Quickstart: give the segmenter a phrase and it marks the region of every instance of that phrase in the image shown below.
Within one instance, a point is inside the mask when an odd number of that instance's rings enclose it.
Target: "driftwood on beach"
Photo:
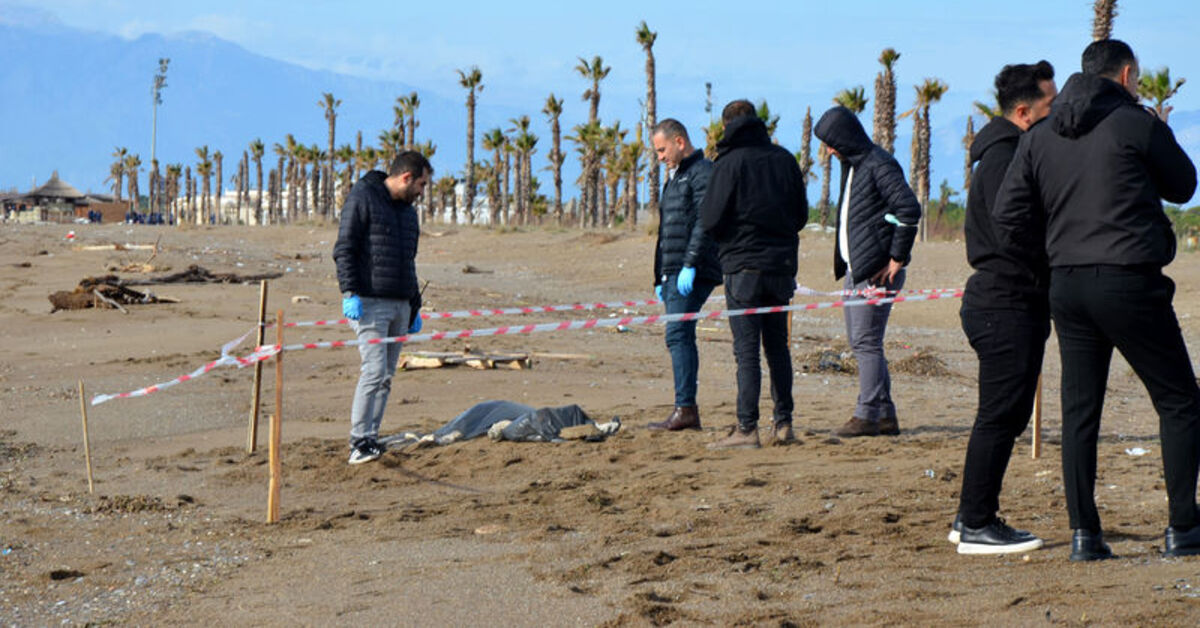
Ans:
[[[175,303],[179,300],[168,297],[161,297],[141,292],[125,287],[116,275],[107,275],[98,277],[85,277],[73,291],[60,291],[50,294],[48,298],[52,305],[51,313],[61,310],[75,310],[91,308],[114,308],[128,314],[122,305],[160,303]]]
[[[161,277],[130,280],[122,280],[120,285],[148,285],[172,283],[245,283],[280,278],[284,273],[278,272],[250,275],[240,275],[236,273],[215,273],[197,265],[190,265],[186,270]]]

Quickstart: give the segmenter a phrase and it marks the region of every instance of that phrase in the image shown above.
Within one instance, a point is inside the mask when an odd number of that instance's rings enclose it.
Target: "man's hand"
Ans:
[[[423,318],[418,314],[414,319],[409,328],[408,331],[409,334],[416,334],[420,332],[423,327]]]
[[[361,298],[357,295],[351,295],[351,296],[343,298],[342,309],[343,316],[351,320],[359,320],[362,314],[362,307]]]
[[[695,267],[684,266],[681,270],[677,277],[677,291],[683,296],[687,296],[692,292],[696,271]]]
[[[871,277],[871,285],[876,286],[888,286],[892,283],[899,271],[903,268],[903,264],[899,261],[890,258],[888,265]]]

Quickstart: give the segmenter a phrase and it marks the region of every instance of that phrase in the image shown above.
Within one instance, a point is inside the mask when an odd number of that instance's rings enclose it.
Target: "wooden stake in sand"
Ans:
[[[276,371],[275,394],[275,412],[271,415],[269,441],[269,486],[267,523],[274,523],[278,521],[279,515],[279,500],[281,480],[281,466],[280,459],[282,403],[283,397],[283,373],[282,360],[283,354],[282,350],[275,355]],[[284,314],[282,310],[278,310],[276,323],[277,329],[277,344],[281,349],[283,345]]]
[[[86,399],[83,382],[80,379],[78,383],[82,422],[84,451],[89,493],[94,493],[93,470],[90,455],[90,450],[89,435],[86,404]]]
[[[1039,374],[1034,402],[1032,420],[1031,457],[1035,459],[1040,457],[1042,441],[1041,427],[1042,409],[1042,378]]]
[[[250,411],[247,444],[247,453],[255,453],[257,444],[258,420],[260,408],[261,393],[262,361],[255,362],[254,370],[252,400],[252,406]],[[260,303],[258,319],[259,329],[258,327],[256,347],[262,347],[265,336],[265,322],[268,288],[267,280],[261,280],[260,285]]]

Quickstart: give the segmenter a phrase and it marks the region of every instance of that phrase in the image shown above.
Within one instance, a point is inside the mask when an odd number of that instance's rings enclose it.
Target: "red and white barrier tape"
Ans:
[[[238,358],[228,354],[247,338],[255,331],[251,330],[242,336],[223,345],[221,349],[221,357],[200,367],[194,371],[171,380],[134,391],[116,394],[104,394],[94,396],[90,404],[94,406],[112,399],[119,399],[144,396],[199,377],[220,366],[239,366]]]
[[[509,315],[524,315],[528,314],[640,307],[660,305],[662,301],[658,299],[537,306],[520,306],[516,307],[475,309],[440,312],[422,312],[422,318],[428,320]],[[938,289],[891,291],[878,288],[849,291],[818,291],[802,286],[796,289],[796,294],[804,296],[818,296],[851,297],[860,296],[873,297],[903,294],[929,294],[953,292],[958,289]],[[284,323],[284,328],[315,326],[349,325],[349,319],[342,318],[334,320],[322,320]],[[718,295],[709,297],[709,301],[720,300],[723,296]],[[274,323],[264,323],[268,328]]]
[[[949,298],[961,298],[962,290],[906,296],[876,297],[816,303],[750,308],[735,310],[653,315],[603,319],[573,320],[550,323],[404,335],[395,337],[360,340],[331,341],[285,345],[271,345],[258,347],[249,355],[242,357],[229,356],[228,351],[242,342],[250,332],[222,348],[222,357],[189,374],[170,381],[131,392],[109,395],[98,395],[92,399],[92,406],[114,399],[143,396],[195,378],[221,365],[235,365],[241,368],[266,360],[283,351],[349,347],[367,344],[414,343],[437,340],[538,333],[664,323],[695,320],[726,318],[739,316],[862,306],[873,306],[894,303],[928,301]]]

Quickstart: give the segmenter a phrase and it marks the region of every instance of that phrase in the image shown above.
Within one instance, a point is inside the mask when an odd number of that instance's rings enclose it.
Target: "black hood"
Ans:
[[[844,106],[837,106],[825,112],[817,123],[814,133],[823,143],[836,150],[845,159],[856,167],[871,151],[873,144],[855,114]]]
[[[725,125],[723,138],[717,143],[718,159],[734,148],[753,146],[771,145],[771,141],[764,122],[755,115],[737,117]]]
[[[977,134],[970,147],[970,159],[972,163],[979,161],[985,152],[994,145],[1001,142],[1010,141],[1015,144],[1019,139],[1021,132],[1020,128],[1006,118],[996,117],[990,120]]]
[[[365,183],[372,186],[384,186],[384,182],[387,176],[384,172],[377,170],[372,170],[362,177],[362,179]]]
[[[1088,133],[1118,107],[1128,104],[1136,104],[1136,100],[1119,84],[1109,79],[1093,75],[1077,73],[1070,76],[1055,100],[1049,117],[1052,128],[1056,134],[1068,138],[1078,138]]]

